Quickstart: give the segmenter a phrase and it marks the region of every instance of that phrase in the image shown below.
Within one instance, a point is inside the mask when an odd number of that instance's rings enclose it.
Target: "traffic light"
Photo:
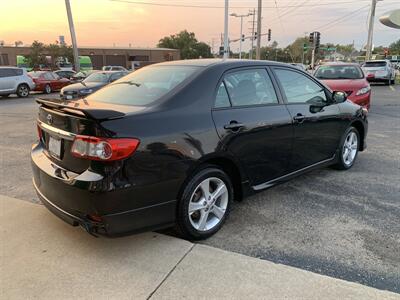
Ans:
[[[311,32],[309,35],[309,41],[312,46],[314,43],[314,32]]]
[[[246,41],[245,40],[245,35],[243,33],[241,38],[242,42]]]
[[[317,50],[320,46],[320,32],[315,32],[316,36],[315,49]]]
[[[257,40],[257,32],[255,32],[254,35],[254,40]]]
[[[271,41],[271,29],[268,29],[268,41]]]

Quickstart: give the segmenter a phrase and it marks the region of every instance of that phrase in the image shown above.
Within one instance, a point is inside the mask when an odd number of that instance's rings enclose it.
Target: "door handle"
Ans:
[[[299,123],[303,122],[305,118],[305,116],[300,113],[297,114],[297,115],[293,117],[293,120]]]
[[[228,130],[237,131],[245,126],[243,125],[245,124],[239,123],[236,121],[232,121],[228,124],[224,125],[224,129]]]

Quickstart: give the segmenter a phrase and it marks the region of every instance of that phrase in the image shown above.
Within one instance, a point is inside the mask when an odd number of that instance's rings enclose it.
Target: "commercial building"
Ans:
[[[80,56],[88,56],[91,58],[93,69],[100,69],[106,65],[116,65],[131,68],[133,63],[137,66],[142,66],[154,63],[181,59],[179,50],[164,48],[152,48],[108,47],[80,47],[78,50]],[[1,54],[0,64],[5,65],[17,65],[17,55],[21,55],[24,56],[30,54],[30,47],[2,46],[4,47],[0,47],[0,56]]]

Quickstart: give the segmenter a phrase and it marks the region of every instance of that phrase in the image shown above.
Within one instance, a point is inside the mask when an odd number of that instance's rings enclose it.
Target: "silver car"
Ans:
[[[0,96],[6,97],[12,94],[16,94],[20,97],[25,97],[29,96],[29,92],[35,88],[35,85],[31,77],[28,76],[26,70],[16,67],[12,67],[6,66],[8,67],[0,67]]]
[[[394,84],[395,82],[395,70],[392,64],[389,60],[374,60],[370,61],[366,61],[363,65],[362,68],[365,74],[368,81],[371,82],[384,82],[388,84]]]

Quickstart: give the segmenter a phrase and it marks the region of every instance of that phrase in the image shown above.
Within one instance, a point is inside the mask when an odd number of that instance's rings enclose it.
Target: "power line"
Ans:
[[[224,9],[224,6],[202,5],[183,4],[173,3],[148,2],[144,2],[131,0],[110,0],[108,1],[142,5],[154,6],[165,7],[174,7],[189,8],[212,9]],[[310,7],[325,6],[343,4],[351,4],[369,1],[370,0],[352,0],[354,1],[332,2],[319,3],[313,4],[303,5],[300,7]],[[286,5],[284,6],[280,6],[280,8],[301,8],[297,5]],[[230,6],[230,8],[253,8],[253,6]],[[264,8],[276,8],[273,6],[264,6]]]
[[[319,27],[317,30],[326,30],[334,25],[336,25],[338,22],[339,24],[341,20],[346,18],[352,15],[356,14],[360,12],[366,8],[370,6],[368,5],[366,5],[351,12],[346,14],[343,16],[333,20]]]

